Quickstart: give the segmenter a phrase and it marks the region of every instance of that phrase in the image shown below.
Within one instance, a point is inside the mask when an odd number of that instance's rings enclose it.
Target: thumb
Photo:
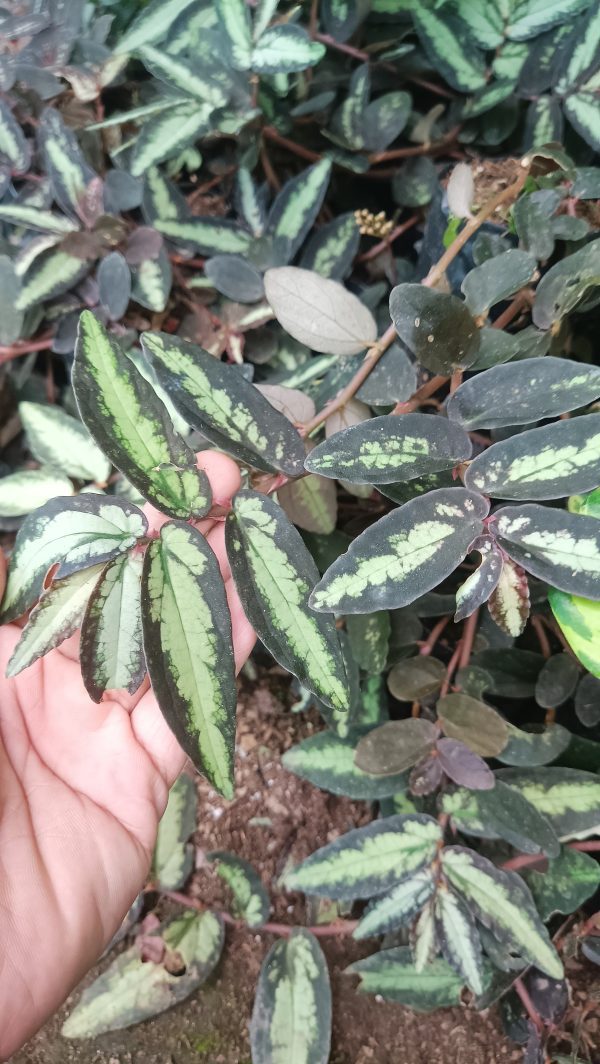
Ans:
[[[7,572],[7,564],[5,555],[3,550],[0,547],[0,602],[3,596],[6,584]]]

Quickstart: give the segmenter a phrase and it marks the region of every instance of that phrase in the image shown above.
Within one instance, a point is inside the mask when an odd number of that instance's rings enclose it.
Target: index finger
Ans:
[[[198,468],[204,470],[208,477],[213,494],[213,503],[217,505],[228,505],[232,497],[241,487],[241,474],[238,466],[229,456],[216,451],[206,450],[199,452],[196,456]],[[146,504],[143,510],[149,522],[150,530],[157,531],[170,519],[150,504]],[[214,525],[216,521],[206,518],[194,522],[195,527],[205,535]]]

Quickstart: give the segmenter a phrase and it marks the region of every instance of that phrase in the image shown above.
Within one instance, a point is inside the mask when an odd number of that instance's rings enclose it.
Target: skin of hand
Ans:
[[[6,1060],[44,1023],[103,952],[144,883],[150,864],[159,820],[165,808],[169,789],[185,765],[185,757],[161,714],[147,680],[133,697],[119,691],[95,705],[84,690],[78,662],[77,635],[11,680],[5,678],[6,664],[21,632],[17,624],[0,628],[0,1060]],[[231,613],[236,666],[239,671],[253,647],[255,636],[242,610],[226,559],[223,522],[203,521],[196,522],[217,556],[225,582]],[[217,502],[227,502],[240,486],[239,470],[231,458],[203,451],[197,461],[209,476]],[[150,507],[145,508],[152,527],[159,528],[165,518]],[[6,581],[6,564],[0,550],[0,598]]]

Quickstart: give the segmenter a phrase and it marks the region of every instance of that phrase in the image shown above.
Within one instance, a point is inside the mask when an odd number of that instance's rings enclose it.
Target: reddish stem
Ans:
[[[54,337],[47,337],[37,341],[25,342],[18,342],[12,345],[0,345],[0,366],[15,358],[32,352],[36,352],[51,349]]]
[[[389,248],[394,241],[418,222],[420,217],[418,214],[414,214],[406,221],[394,228],[388,236],[360,255],[356,259],[356,263],[370,261]]]
[[[468,617],[464,623],[461,651],[459,661],[459,668],[466,668],[469,664],[472,652],[474,640],[476,635],[479,612],[479,608]]]
[[[219,910],[219,914],[225,923],[233,927],[247,930],[252,933],[274,934],[287,937],[295,930],[297,925],[291,925],[274,922],[268,922],[258,927],[249,927],[244,921],[233,918],[228,912]],[[328,924],[316,925],[304,928],[317,937],[346,936],[351,934],[358,924],[358,920],[340,920]],[[176,891],[160,890],[161,895],[186,907],[200,912],[204,912],[214,908],[184,894]]]
[[[530,618],[532,626],[536,633],[540,647],[541,652],[545,659],[549,659],[551,656],[551,647],[541,619],[539,616],[535,615]]]
[[[435,392],[441,387],[447,383],[449,378],[446,376],[436,375],[422,385],[414,394],[411,399],[406,401],[397,403],[391,413],[395,415],[399,415],[412,412]]]
[[[438,621],[431,631],[427,639],[421,647],[419,652],[421,656],[427,656],[431,654],[441,634],[452,618],[449,616],[445,616]]]
[[[540,1034],[543,1030],[543,1022],[531,999],[529,994],[521,978],[517,978],[514,984],[515,989],[531,1021]]]

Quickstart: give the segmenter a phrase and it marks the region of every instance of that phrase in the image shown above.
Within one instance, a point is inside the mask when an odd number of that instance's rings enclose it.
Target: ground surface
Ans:
[[[187,891],[210,904],[226,905],[225,889],[212,871],[201,868],[203,851],[225,848],[252,861],[266,884],[273,883],[273,919],[284,923],[313,923],[319,914],[306,911],[304,900],[278,891],[276,885],[288,861],[296,862],[333,838],[371,818],[368,805],[330,796],[286,772],[279,762],[281,752],[318,728],[317,720],[294,715],[286,708],[287,681],[272,672],[269,687],[244,684],[239,713],[236,799],[226,804],[199,780],[198,830],[195,837],[198,867]],[[80,994],[77,990],[58,1015],[12,1060],[11,1064],[251,1064],[247,1029],[261,960],[274,938],[244,930],[228,929],[226,946],[215,976],[185,1003],[137,1027],[80,1043],[66,1042],[60,1035],[60,1026]],[[433,1018],[356,993],[357,978],[342,974],[346,965],[372,951],[372,945],[359,946],[347,939],[322,938],[332,977],[334,1026],[331,1064],[505,1064],[522,1060],[522,1051],[504,1039],[495,1009],[483,1015],[461,1008],[441,1011]],[[597,1013],[586,1019],[591,1037],[600,1030]],[[107,959],[89,974],[82,986],[88,985],[107,964]]]

